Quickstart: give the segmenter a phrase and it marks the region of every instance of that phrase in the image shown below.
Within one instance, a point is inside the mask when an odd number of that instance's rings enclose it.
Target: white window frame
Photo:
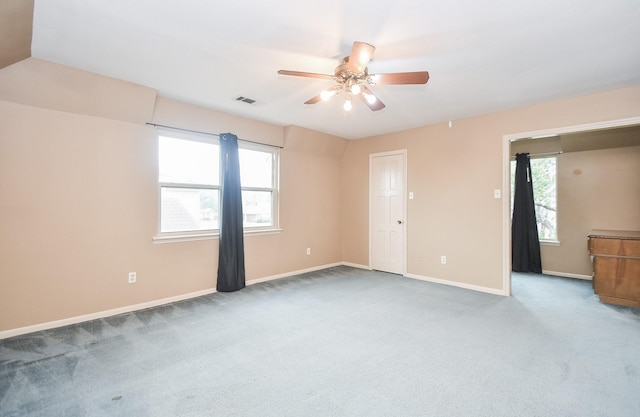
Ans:
[[[280,148],[272,146],[246,141],[238,140],[238,148],[271,153],[272,157],[272,187],[241,187],[242,191],[270,191],[272,195],[272,224],[265,226],[249,226],[243,228],[245,235],[278,233],[282,231],[279,227],[279,172]],[[157,233],[153,238],[154,243],[175,242],[219,238],[219,229],[161,232],[161,217],[162,203],[161,198],[162,188],[205,189],[217,190],[220,197],[222,183],[216,185],[169,183],[159,181],[159,150],[156,159],[158,164],[157,212],[157,223],[156,227]],[[168,137],[176,139],[201,142],[220,146],[220,138],[216,135],[210,135],[181,132],[163,129],[158,131],[155,143],[159,145],[160,136]],[[220,183],[222,180],[222,171],[219,175]]]
[[[241,191],[270,191],[272,194],[271,206],[272,218],[272,225],[264,226],[252,226],[244,229],[244,233],[261,233],[266,232],[279,231],[279,156],[279,148],[271,146],[246,141],[238,140],[239,149],[259,151],[272,154],[272,188],[262,187],[246,187],[241,185]],[[222,180],[222,175],[220,177]]]

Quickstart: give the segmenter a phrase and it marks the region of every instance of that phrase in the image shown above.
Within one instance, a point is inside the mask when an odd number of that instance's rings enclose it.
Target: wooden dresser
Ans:
[[[588,247],[593,263],[593,284],[594,290],[602,302],[640,308],[640,231],[593,230],[588,236]]]

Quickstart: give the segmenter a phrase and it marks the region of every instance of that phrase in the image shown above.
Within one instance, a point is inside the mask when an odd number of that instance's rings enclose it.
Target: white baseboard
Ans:
[[[360,269],[371,270],[371,268],[370,267],[366,265],[358,264],[347,262],[342,262],[341,265],[355,268]]]
[[[159,306],[215,293],[217,291],[213,288],[203,290],[180,295],[122,307],[68,318],[4,331],[0,331],[0,340],[29,333],[51,329],[75,324],[131,312]],[[342,265],[359,267],[354,265],[340,262],[285,273],[276,275],[259,278],[247,281],[245,285],[251,285],[259,283],[329,268]]]
[[[592,276],[588,275],[569,273],[553,271],[543,270],[542,273],[546,275],[549,275],[562,277],[578,279],[592,281]]]
[[[0,339],[12,337],[34,332],[46,330],[122,314],[159,306],[215,293],[217,291],[213,288],[208,289],[142,303],[68,318],[4,331],[0,331]],[[245,285],[251,285],[316,271],[338,266],[346,266],[361,269],[370,270],[370,266],[346,262],[338,262],[289,272],[255,279],[247,281]],[[441,284],[453,286],[498,295],[505,295],[503,291],[490,288],[454,282],[412,274],[406,274],[405,277]],[[579,278],[585,276],[571,276]],[[550,272],[544,272],[550,274],[555,274]]]
[[[0,331],[0,339],[3,339],[29,333],[60,327],[122,314],[185,300],[215,293],[215,288],[203,290],[180,295],[122,307],[59,320],[8,330]]]
[[[255,279],[247,281],[245,285],[251,285],[263,282],[265,282],[297,275],[329,268],[337,266],[343,265],[343,263],[337,263],[327,264],[310,268],[293,271],[281,274],[274,275]]]
[[[495,295],[506,296],[508,295],[501,289],[497,289],[481,286],[479,286],[451,281],[444,280],[436,278],[428,277],[412,274],[406,274],[403,276],[410,278],[430,282],[472,290],[491,294]]]

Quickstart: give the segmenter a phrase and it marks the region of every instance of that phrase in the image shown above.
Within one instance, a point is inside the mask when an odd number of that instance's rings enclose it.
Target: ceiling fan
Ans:
[[[429,73],[425,71],[381,74],[369,74],[367,66],[373,55],[375,47],[367,43],[355,41],[353,44],[350,56],[344,58],[340,64],[335,68],[334,75],[285,70],[279,70],[278,74],[285,75],[334,80],[337,84],[323,91],[318,95],[306,101],[305,104],[314,104],[322,100],[327,100],[334,95],[344,91],[345,97],[344,109],[348,111],[352,109],[351,99],[355,96],[360,98],[370,110],[375,111],[382,110],[385,106],[371,90],[369,85],[426,84],[429,79]]]

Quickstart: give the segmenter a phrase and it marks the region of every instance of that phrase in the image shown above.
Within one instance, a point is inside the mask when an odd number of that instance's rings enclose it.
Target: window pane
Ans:
[[[557,239],[557,227],[556,216],[557,212],[556,195],[556,158],[531,159],[531,168],[533,180],[534,197],[539,239],[553,240]]]
[[[204,185],[219,185],[219,146],[214,144],[159,136],[159,181],[167,183],[197,184]]]
[[[239,149],[239,155],[241,175],[241,185],[244,187],[267,188],[272,188],[273,153],[246,149]]]
[[[272,206],[272,192],[268,191],[248,191],[242,190],[243,210],[244,220],[243,225],[246,227],[252,227],[269,226],[273,225]]]
[[[161,187],[161,232],[192,231],[218,229],[219,207],[219,201],[218,190],[204,189],[194,189]]]

